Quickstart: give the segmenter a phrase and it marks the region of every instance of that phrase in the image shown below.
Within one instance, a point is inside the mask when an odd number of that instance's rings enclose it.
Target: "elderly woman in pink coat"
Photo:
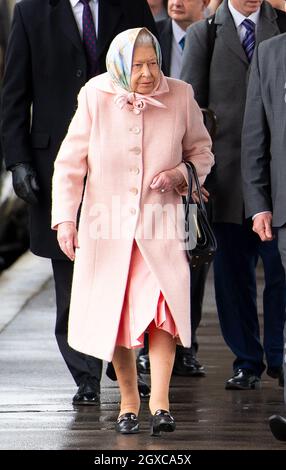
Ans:
[[[134,349],[142,346],[145,331],[149,332],[149,349],[151,368],[151,392],[149,405],[151,414],[151,434],[159,435],[161,431],[173,431],[176,424],[169,410],[169,386],[174,358],[176,342],[190,347],[190,275],[181,235],[184,217],[181,196],[187,193],[188,181],[184,160],[194,162],[202,184],[213,163],[210,138],[204,126],[200,110],[194,99],[191,86],[181,81],[167,78],[162,73],[160,47],[155,37],[145,28],[137,28],[120,33],[111,44],[107,57],[107,72],[90,80],[80,91],[77,110],[56,159],[53,183],[52,227],[58,231],[58,239],[61,249],[75,263],[69,322],[68,340],[71,347],[84,353],[113,363],[119,384],[121,396],[120,412],[115,427],[119,433],[134,433],[139,431],[138,417],[140,402],[137,386],[136,365]],[[77,215],[82,201],[78,232]]]

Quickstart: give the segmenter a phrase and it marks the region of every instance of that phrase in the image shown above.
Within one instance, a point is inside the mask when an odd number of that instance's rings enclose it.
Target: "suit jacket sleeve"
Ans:
[[[68,132],[61,146],[54,165],[54,172],[52,184],[52,229],[56,230],[59,223],[70,221],[76,224],[78,211],[82,198],[84,186],[84,179],[87,173],[87,160],[92,118],[91,117],[88,105],[86,87],[82,87],[78,97],[78,107],[69,127]]]
[[[269,137],[269,129],[265,112],[261,90],[261,80],[263,79],[260,74],[259,65],[261,48],[259,46],[253,58],[247,96],[242,135],[242,170],[243,192],[245,204],[245,213],[247,218],[257,213],[272,210],[271,197],[270,170]],[[268,60],[265,56],[263,60]]]
[[[193,91],[191,86],[187,86],[187,92],[186,103],[187,123],[186,132],[183,139],[183,160],[190,161],[195,165],[197,172],[200,184],[203,184],[208,174],[209,174],[214,163],[214,157],[211,151],[212,142],[203,122],[203,118],[202,113],[196,101],[195,102]],[[184,163],[182,163],[176,167],[183,173],[185,179],[185,183],[177,189],[177,192],[182,195],[187,195],[188,189],[188,172]]]
[[[16,4],[6,56],[6,65],[2,91],[1,116],[2,114],[1,131],[1,135],[3,152],[7,169],[17,163],[31,161],[30,142],[30,118],[32,99],[32,89],[31,66],[29,45],[27,36],[20,9],[20,5]]]
[[[181,79],[192,85],[194,91],[194,95],[200,107],[208,107],[208,95],[207,91],[209,74],[208,53],[207,26],[205,19],[192,25],[188,28],[186,36],[181,75]]]

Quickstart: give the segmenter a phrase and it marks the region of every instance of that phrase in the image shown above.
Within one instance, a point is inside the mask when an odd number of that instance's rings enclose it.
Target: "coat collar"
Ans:
[[[84,54],[83,46],[79,31],[73,13],[69,0],[49,0],[52,7],[51,16],[58,27],[74,45],[80,52]]]
[[[224,0],[223,4],[218,9],[215,16],[215,22],[218,26],[219,32],[225,39],[225,44],[244,62],[249,65],[247,58],[239,39],[233,18],[228,7],[228,0]],[[263,2],[261,6],[261,10],[257,28],[257,39],[256,37],[257,44],[264,40],[274,36],[275,35],[280,33],[276,22],[277,16],[276,12],[267,2]]]
[[[97,45],[97,54],[98,60],[102,54],[103,54],[111,40],[114,36],[114,32],[123,14],[122,0],[99,0],[98,36]],[[83,51],[83,47],[81,39],[69,0],[49,0],[52,9],[52,13],[58,25],[75,46],[81,51]]]
[[[280,32],[277,23],[277,14],[274,8],[267,2],[263,2],[261,8],[261,12],[260,19],[258,23],[257,32],[257,40],[259,43],[264,40],[268,39],[276,35],[280,34]]]

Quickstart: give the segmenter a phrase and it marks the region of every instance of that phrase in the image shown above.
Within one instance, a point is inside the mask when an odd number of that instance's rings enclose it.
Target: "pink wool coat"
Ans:
[[[141,113],[136,114],[125,106],[121,109],[114,101],[115,91],[107,73],[91,79],[80,92],[77,111],[72,121],[55,163],[53,184],[52,228],[56,229],[58,224],[65,221],[76,221],[79,206],[82,198],[84,178],[87,174],[79,227],[79,248],[76,252],[69,322],[68,340],[71,347],[82,352],[108,361],[112,360],[125,293],[133,244],[135,240],[150,270],[154,273],[171,312],[179,333],[180,340],[184,346],[190,346],[191,339],[190,324],[190,279],[189,268],[178,232],[177,221],[171,217],[176,236],[168,237],[142,235],[152,222],[143,212],[146,205],[167,204],[174,206],[181,204],[181,194],[186,194],[187,182],[172,192],[160,193],[149,188],[153,178],[160,172],[177,166],[187,177],[186,169],[182,159],[192,161],[196,166],[201,183],[210,171],[213,161],[210,138],[204,126],[200,110],[194,99],[191,86],[181,81],[163,77],[155,98],[166,107],[160,108],[149,104]],[[160,231],[166,221],[164,216],[156,219],[156,227]],[[120,222],[124,229],[119,237],[116,228]],[[183,217],[183,208],[179,205],[179,213]]]

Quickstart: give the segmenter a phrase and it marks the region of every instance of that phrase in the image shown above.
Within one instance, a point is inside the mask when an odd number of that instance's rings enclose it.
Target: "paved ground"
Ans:
[[[225,346],[219,330],[215,309],[212,280],[208,283],[204,318],[200,331],[200,359],[207,367],[207,378],[191,379],[173,377],[171,395],[172,409],[179,427],[174,434],[156,438],[150,437],[148,431],[148,404],[143,402],[141,411],[142,433],[132,436],[122,436],[115,433],[113,428],[118,409],[119,394],[116,385],[103,375],[102,402],[100,407],[80,407],[75,410],[70,402],[76,388],[59,354],[53,333],[55,314],[55,302],[49,263],[27,255],[21,262],[22,269],[14,267],[0,279],[0,323],[2,327],[0,338],[0,449],[43,449],[47,450],[80,449],[98,450],[103,449],[123,450],[134,449],[154,451],[170,449],[277,449],[286,450],[286,445],[274,440],[268,429],[268,417],[275,412],[285,414],[282,390],[275,381],[265,376],[261,391],[238,392],[224,391],[224,382],[231,374],[231,355]]]

